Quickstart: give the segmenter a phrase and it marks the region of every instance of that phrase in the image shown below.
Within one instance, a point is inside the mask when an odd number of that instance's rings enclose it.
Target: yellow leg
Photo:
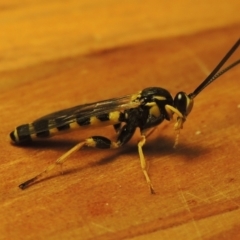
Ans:
[[[62,164],[66,161],[68,157],[77,151],[84,146],[86,142],[85,141],[80,143],[79,143],[72,148],[67,152],[61,156],[61,157],[57,159],[55,163],[48,166],[44,171],[37,175],[33,178],[30,179],[19,185],[20,188],[23,189],[27,188],[27,187],[35,182],[41,178],[43,178],[41,177],[49,172],[58,165]]]
[[[143,135],[142,134],[141,139],[138,144],[138,149],[140,160],[141,167],[146,180],[148,185],[150,189],[150,192],[153,194],[155,194],[155,192],[151,183],[151,181],[147,171],[147,163],[144,156],[142,149],[142,148],[146,141],[146,137],[147,136]]]
[[[90,147],[103,148],[101,149],[112,148],[117,148],[121,145],[119,144],[121,143],[112,141],[104,137],[100,136],[95,136],[88,138],[84,141],[79,143],[72,148],[67,152],[57,159],[55,163],[48,166],[44,171],[32,178],[19,185],[20,188],[23,189],[27,188],[29,186],[41,178],[46,174],[49,172],[58,165],[62,165],[67,159],[67,158],[80,149],[85,145],[85,146]]]
[[[147,138],[158,128],[155,127],[153,128],[149,129],[151,130],[147,129],[142,131],[141,134],[145,136],[145,138]]]

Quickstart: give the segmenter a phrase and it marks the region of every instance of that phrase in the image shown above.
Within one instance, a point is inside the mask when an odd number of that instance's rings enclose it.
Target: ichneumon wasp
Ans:
[[[227,71],[240,63],[239,59],[222,70],[221,69],[226,62],[238,48],[240,43],[240,38],[238,40],[210,74],[192,93],[188,94],[184,92],[178,92],[174,99],[166,89],[158,87],[149,87],[135,94],[125,96],[77,106],[56,112],[50,114],[40,118],[29,124],[18,126],[15,130],[10,133],[10,137],[13,142],[18,144],[30,142],[35,138],[47,138],[61,132],[73,129],[94,126],[102,127],[112,124],[117,134],[117,140],[113,141],[103,136],[92,136],[79,143],[56,160],[54,164],[50,165],[42,172],[36,176],[19,185],[20,189],[24,189],[35,182],[55,167],[64,163],[69,156],[84,146],[100,148],[100,149],[117,148],[127,143],[131,138],[138,127],[142,137],[138,143],[138,149],[142,171],[144,175],[151,192],[154,193],[150,178],[147,171],[147,166],[142,149],[149,131],[161,123],[165,120],[171,121],[175,113],[176,121],[174,127],[177,132],[175,144],[177,144],[179,132],[192,109],[195,97],[206,87]]]

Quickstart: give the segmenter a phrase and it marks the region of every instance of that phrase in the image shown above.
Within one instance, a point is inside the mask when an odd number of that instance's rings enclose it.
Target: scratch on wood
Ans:
[[[179,193],[179,194],[184,203],[186,210],[192,215],[194,215],[191,210],[186,199],[182,190],[181,189]],[[193,216],[192,218],[192,222],[196,231],[197,235],[198,235],[198,239],[202,239],[202,237],[201,232],[200,232],[195,220]],[[180,190],[180,187],[179,183],[178,182],[178,186]]]
[[[213,191],[217,191],[215,192],[220,193],[218,194],[224,197],[224,198],[228,200],[234,204],[239,208],[240,208],[240,205],[235,201],[229,197],[227,195],[227,191],[225,194],[224,192],[217,189],[212,185],[210,183],[209,186],[213,189],[215,190]]]
[[[113,232],[115,231],[102,225],[98,224],[94,222],[91,222],[91,224],[101,229],[103,229],[108,232]]]
[[[203,198],[192,193],[188,191],[186,191],[186,193],[184,194],[186,194],[193,197],[193,198],[198,199],[203,202],[208,203],[210,203],[209,199],[205,198]]]
[[[191,57],[191,59],[195,61],[195,62],[206,76],[207,75],[210,73],[210,70],[209,70],[204,62],[189,48],[186,46],[184,46],[184,49],[187,54]]]

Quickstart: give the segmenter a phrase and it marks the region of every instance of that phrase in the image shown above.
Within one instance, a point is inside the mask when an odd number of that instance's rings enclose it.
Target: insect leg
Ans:
[[[176,108],[172,106],[168,105],[166,105],[165,108],[170,118],[171,121],[173,118],[173,114],[176,114],[177,116],[176,122],[174,126],[174,129],[176,132],[175,142],[173,148],[176,148],[178,144],[179,141],[180,131],[183,127],[183,123],[187,120],[185,118],[180,111]]]
[[[138,144],[138,149],[140,160],[141,167],[146,180],[152,194],[156,193],[155,192],[152,186],[150,178],[147,171],[147,163],[144,156],[142,148],[146,141],[146,137],[152,134],[155,128],[152,128],[151,130],[147,132],[147,129],[142,130],[141,133],[141,138]],[[129,123],[123,126],[118,137],[118,142],[121,146],[122,145],[129,141],[133,135],[136,129],[136,125]]]
[[[121,123],[116,123],[118,124],[113,125],[114,129],[116,132],[117,133],[119,133],[121,128]]]
[[[155,194],[155,192],[152,185],[150,178],[147,171],[147,163],[144,156],[142,148],[143,146],[146,142],[146,135],[142,133],[141,138],[138,144],[138,149],[140,160],[141,167],[146,180],[148,185],[150,189],[151,194]],[[151,130],[150,135],[152,132]]]
[[[58,165],[60,164],[64,164],[62,163],[65,162],[68,157],[77,151],[85,145],[85,142],[80,142],[59,158],[57,159],[55,163],[48,166],[44,171],[32,178],[19,185],[19,188],[24,189],[26,188],[41,178],[42,178],[42,176],[46,174]]]
[[[72,148],[67,152],[57,159],[55,163],[50,165],[42,172],[34,177],[19,185],[20,188],[23,189],[27,188],[29,186],[41,178],[50,171],[58,165],[62,165],[67,159],[68,157],[83,147],[83,146],[94,147],[102,149],[113,148],[117,148],[123,144],[120,141],[116,142],[114,142],[105,137],[99,136],[94,136],[89,138],[88,138],[84,141],[79,143]]]

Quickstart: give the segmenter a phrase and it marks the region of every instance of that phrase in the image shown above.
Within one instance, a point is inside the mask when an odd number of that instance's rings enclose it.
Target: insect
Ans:
[[[147,170],[147,163],[144,156],[142,148],[150,131],[165,120],[169,121],[172,120],[174,115],[176,116],[176,122],[174,127],[177,132],[175,144],[176,146],[179,133],[187,117],[192,110],[194,99],[201,91],[216,79],[230,69],[240,63],[240,58],[221,71],[220,70],[225,63],[237,49],[240,43],[240,38],[238,40],[210,74],[192,93],[188,94],[184,92],[178,92],[174,99],[166,89],[158,87],[152,87],[146,88],[138,93],[121,97],[77,106],[50,114],[40,118],[29,124],[23,124],[10,133],[11,140],[16,144],[27,143],[31,141],[35,138],[47,138],[56,134],[62,132],[72,129],[96,126],[100,127],[112,124],[118,136],[115,142],[103,136],[92,136],[79,143],[56,160],[54,164],[48,166],[43,172],[19,185],[20,189],[24,189],[31,185],[47,173],[52,170],[55,166],[63,164],[69,156],[84,146],[93,147],[103,149],[113,149],[118,148],[125,144],[130,140],[137,128],[140,128],[141,137],[138,143],[138,149],[141,167],[151,193],[155,193]]]

